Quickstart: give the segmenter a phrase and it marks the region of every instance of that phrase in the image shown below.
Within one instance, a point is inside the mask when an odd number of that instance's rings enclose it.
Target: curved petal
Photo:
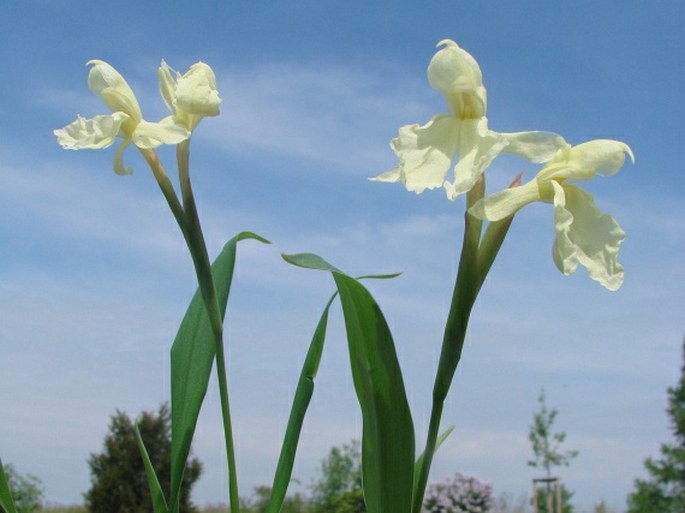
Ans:
[[[128,119],[128,115],[122,112],[116,112],[110,116],[104,115],[96,116],[89,120],[78,115],[76,120],[62,129],[58,129],[53,132],[57,137],[58,143],[65,149],[71,149],[75,150],[84,149],[100,149],[108,147],[113,143],[119,132],[121,126],[124,121]]]
[[[532,202],[539,200],[540,196],[537,181],[533,180],[521,186],[509,188],[486,197],[478,201],[469,209],[469,213],[479,219],[490,221],[499,221],[514,214],[523,207]]]
[[[570,147],[563,137],[555,133],[540,131],[524,131],[526,132],[504,133],[500,134],[507,139],[508,144],[503,150],[503,152],[521,157],[529,161],[536,163],[546,162],[556,155],[559,151]]]
[[[121,176],[128,175],[132,173],[132,168],[124,166],[123,161],[123,154],[125,150],[130,144],[130,140],[124,139],[119,145],[116,150],[114,159],[113,164],[113,168],[116,174]]]
[[[487,130],[487,118],[482,118],[478,120],[466,120],[458,122],[459,130],[457,147],[458,161],[454,170],[454,182],[445,182],[444,185],[449,199],[454,200],[457,196],[470,190],[478,180],[484,171],[508,143],[500,134]]]
[[[215,116],[219,114],[219,107],[221,100],[217,91],[215,75],[211,67],[201,61],[192,65],[186,74],[178,78],[176,86],[176,106],[191,115],[208,116]]]
[[[632,151],[625,143],[614,140],[598,139],[577,145],[566,149],[562,151],[545,165],[538,175],[539,180],[569,180],[573,181],[586,180],[592,178],[596,175],[609,176],[614,174],[624,165],[626,153],[634,163],[634,157]]]
[[[132,135],[131,140],[136,146],[142,149],[149,149],[157,147],[163,144],[168,144],[172,145],[177,144],[190,137],[190,133],[185,126],[176,122],[173,116],[168,116],[159,122],[155,123],[142,120],[136,127]]]
[[[578,262],[577,247],[570,236],[571,228],[573,221],[573,216],[566,208],[566,199],[563,187],[553,180],[552,184],[554,193],[553,205],[554,203],[554,215],[556,236],[552,251],[553,255],[553,259],[558,269],[565,275],[569,275],[577,269]]]
[[[437,46],[444,46],[433,57],[428,67],[428,79],[431,86],[442,93],[445,97],[453,113],[460,119],[476,119],[485,115],[486,109],[486,91],[483,85],[482,73],[476,60],[467,52],[461,48],[453,40],[443,40]]]
[[[617,290],[623,282],[624,270],[617,259],[620,246],[625,237],[625,233],[612,216],[601,213],[596,207],[592,195],[577,187],[560,185],[556,182],[552,182],[555,192],[554,202],[556,230],[557,234],[553,251],[554,260],[560,270],[565,274],[573,273],[579,263],[586,267],[590,277],[612,291]]]
[[[425,125],[407,125],[400,128],[398,137],[391,142],[391,146],[401,162],[398,167],[380,175],[372,180],[385,181],[401,181],[408,190],[420,193],[427,189],[431,189],[442,186],[449,171],[456,150],[459,121],[452,116],[442,115],[437,115]]]
[[[142,119],[142,115],[140,107],[136,98],[132,90],[122,75],[117,72],[112,66],[105,62],[100,60],[91,60],[87,64],[92,66],[89,72],[88,79],[88,86],[91,91],[100,96],[112,112],[122,111],[129,115],[134,123]]]
[[[158,69],[158,76],[160,93],[165,103],[171,112],[174,113],[175,109],[174,104],[175,89],[176,83],[171,69],[164,60],[162,60]]]

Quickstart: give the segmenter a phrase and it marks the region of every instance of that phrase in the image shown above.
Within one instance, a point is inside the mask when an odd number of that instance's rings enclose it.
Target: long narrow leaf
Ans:
[[[177,503],[184,471],[201,406],[206,393],[215,355],[215,345],[208,315],[200,292],[196,291],[181,324],[171,350],[171,377],[172,451],[170,501],[172,512]],[[248,232],[243,232],[227,242],[220,254],[212,265],[212,272],[222,317],[224,317],[230,289],[235,262],[237,242],[246,239],[252,239],[267,243],[261,236]]]
[[[357,280],[335,272],[334,277],[340,295],[347,333],[353,379],[363,418],[362,455],[362,477],[367,511],[375,513],[410,513],[412,504],[415,445],[413,423],[391,334],[381,310],[371,295]]]
[[[363,419],[362,452],[362,476],[365,501],[368,513],[410,513],[412,505],[414,462],[414,429],[402,377],[391,334],[381,310],[369,292],[356,280],[346,275],[317,255],[307,254],[282,256],[290,263],[307,268],[332,272],[341,299],[347,334],[353,380]],[[379,278],[392,276],[382,274]]]
[[[418,493],[417,492],[418,482],[422,469],[424,463],[424,459],[425,453],[422,453],[418,458],[415,465],[414,478],[414,494]],[[437,438],[435,450],[436,452],[442,444],[450,435],[454,431],[454,426],[451,426]]]
[[[0,506],[4,511],[6,513],[17,513],[17,511],[9,488],[9,484],[3,467],[0,459]]]
[[[314,391],[314,382],[318,369],[325,341],[328,317],[331,305],[337,294],[335,294],[328,302],[323,312],[311,341],[300,375],[291,410],[273,483],[271,494],[266,513],[278,513],[283,503],[291,477],[297,447],[305,415]]]
[[[169,511],[160,483],[146,449],[137,425],[134,427],[136,441],[144,463],[145,468],[152,500],[154,513],[168,513]]]

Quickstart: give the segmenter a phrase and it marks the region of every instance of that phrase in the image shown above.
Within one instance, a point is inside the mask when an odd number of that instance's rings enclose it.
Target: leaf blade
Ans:
[[[141,435],[137,423],[134,428],[136,441],[143,460],[152,499],[154,513],[169,513],[168,507],[160,483],[153,466]]]
[[[174,511],[178,501],[182,478],[202,403],[206,393],[215,355],[215,344],[211,326],[201,294],[198,289],[193,297],[180,326],[171,350],[171,409],[172,459],[170,497],[171,510]],[[221,315],[223,321],[229,296],[236,256],[237,243],[242,240],[251,239],[266,243],[270,243],[260,236],[250,232],[242,232],[226,243],[223,249],[212,265],[212,275],[215,285]]]
[[[331,305],[337,294],[334,294],[328,302],[317,325],[304,362],[298,382],[292,406],[272,487],[271,496],[265,513],[278,513],[282,506],[291,477],[297,447],[306,412],[314,392],[314,379],[317,373],[325,341],[328,317]]]
[[[2,465],[2,461],[0,459],[0,507],[7,513],[18,513],[13,499],[11,493],[9,486],[8,480]]]
[[[414,473],[414,434],[413,423],[391,333],[380,308],[367,290],[355,279],[339,273],[333,273],[343,308],[354,384],[363,417],[362,458],[362,475],[365,499],[368,511],[376,513],[407,513],[411,511]]]

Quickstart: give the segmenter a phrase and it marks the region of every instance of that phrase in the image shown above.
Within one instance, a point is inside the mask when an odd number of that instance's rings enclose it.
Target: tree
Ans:
[[[361,482],[361,461],[360,444],[356,440],[341,447],[333,447],[326,458],[322,461],[321,468],[322,478],[314,484],[312,498],[312,513],[365,513],[365,504],[363,498]]]
[[[545,477],[548,481],[545,489],[537,490],[539,509],[540,513],[552,513],[553,494],[551,488],[552,468],[559,466],[568,466],[571,460],[578,455],[578,451],[561,451],[561,446],[567,437],[565,432],[552,433],[552,426],[558,414],[557,409],[547,409],[545,393],[543,388],[540,393],[538,400],[541,409],[533,415],[533,423],[530,427],[529,437],[534,455],[534,459],[529,461],[527,465],[545,470]],[[570,501],[572,493],[562,486],[561,494],[562,509],[563,513],[572,513],[572,508]]]
[[[41,508],[44,494],[44,489],[41,481],[35,476],[31,474],[24,476],[17,471],[12,464],[4,464],[4,470],[8,485],[18,513],[32,513]]]
[[[254,498],[248,501],[244,501],[243,508],[246,513],[265,513],[273,490],[267,486],[258,486],[254,488]],[[307,501],[299,492],[291,496],[286,497],[280,509],[280,513],[303,513],[306,511]]]
[[[628,513],[682,513],[685,509],[685,338],[683,344],[683,365],[681,369],[681,376],[677,384],[667,389],[668,399],[667,413],[670,419],[674,437],[674,441],[669,444],[663,444],[660,449],[661,455],[660,459],[647,458],[644,463],[650,477],[645,480],[638,479],[635,483],[635,491],[628,497]]]
[[[168,404],[162,404],[156,415],[151,412],[143,412],[134,422],[123,412],[117,410],[110,420],[109,432],[104,441],[104,451],[100,454],[91,454],[88,462],[91,474],[91,489],[84,495],[86,506],[91,513],[152,513],[152,503],[143,462],[135,437],[135,425],[137,424],[151,461],[156,471],[166,497],[169,497],[171,461],[170,414]],[[194,458],[187,461],[180,496],[180,513],[191,513],[195,511],[190,499],[191,488],[200,476],[202,468],[200,461]]]

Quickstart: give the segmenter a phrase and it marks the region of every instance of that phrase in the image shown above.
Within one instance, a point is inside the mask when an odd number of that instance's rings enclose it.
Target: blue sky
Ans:
[[[445,108],[442,97],[428,86],[425,70],[439,40],[451,37],[479,60],[488,92],[490,127],[500,131],[540,129],[559,132],[572,144],[595,138],[615,138],[630,144],[638,160],[612,178],[588,183],[599,207],[616,218],[628,234],[619,256],[626,270],[626,283],[617,293],[609,293],[579,270],[571,278],[560,275],[550,257],[553,229],[550,205],[532,205],[519,213],[475,308],[465,351],[443,420],[457,429],[436,460],[432,481],[460,471],[493,483],[496,492],[527,493],[533,476],[527,432],[540,388],[560,412],[557,427],[568,432],[568,448],[581,451],[569,468],[559,470],[582,512],[603,499],[620,510],[645,459],[669,438],[665,391],[680,375],[685,273],[684,135],[682,3],[677,1],[475,2],[217,2],[117,3],[28,1],[2,3],[0,10],[0,63],[6,71],[0,92],[0,456],[21,470],[41,477],[51,502],[79,502],[89,483],[87,456],[100,450],[110,415],[118,408],[135,415],[168,399],[168,348],[194,288],[194,274],[181,237],[148,169],[133,150],[126,154],[134,176],[120,178],[110,171],[114,150],[66,152],[57,145],[52,132],[80,114],[89,117],[107,110],[86,88],[86,60],[107,60],[129,80],[149,120],[167,115],[157,91],[156,69],[162,58],[179,71],[201,59],[215,68],[223,101],[221,117],[204,120],[193,136],[192,179],[212,256],[238,231],[253,230],[275,242],[271,248],[248,242],[241,246],[228,319],[229,364],[242,494],[270,481],[301,360],[332,283],[323,275],[292,268],[280,261],[279,252],[315,251],[352,274],[404,271],[400,279],[370,285],[393,328],[420,440],[426,429],[431,386],[461,238],[463,201],[449,202],[438,189],[417,196],[397,186],[365,180],[396,165],[388,144],[402,124],[423,123]],[[359,436],[360,421],[348,371],[340,311],[336,311],[294,474],[306,486],[329,448]],[[217,394],[210,388],[193,449],[206,465],[194,495],[197,504],[225,501],[226,489]],[[520,171],[529,180],[536,168],[516,159],[499,159],[488,170],[490,191],[505,185]],[[161,152],[171,170],[172,154]]]

